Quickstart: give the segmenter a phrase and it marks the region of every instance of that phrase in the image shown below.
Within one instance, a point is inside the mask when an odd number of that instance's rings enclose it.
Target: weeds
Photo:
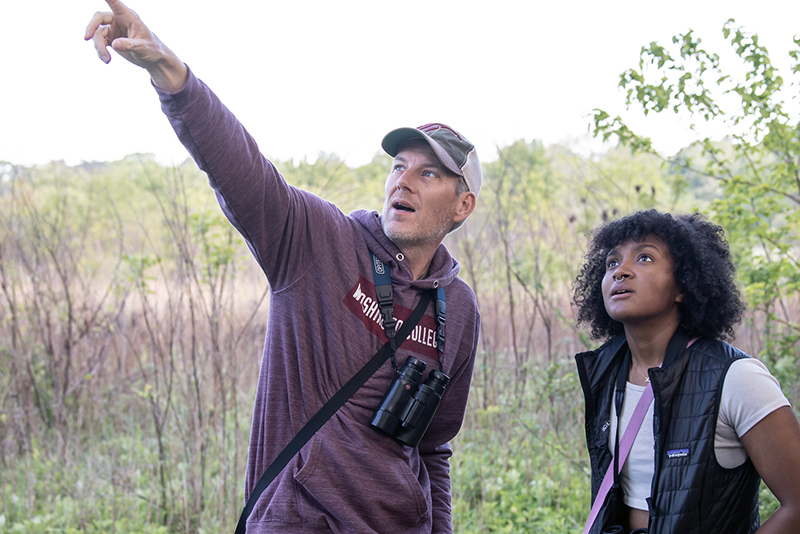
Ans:
[[[191,165],[167,170],[142,157],[110,164],[11,170],[0,186],[0,533],[124,532],[190,534],[233,531],[243,503],[243,485],[251,410],[266,321],[267,285],[232,228],[222,219],[199,171]],[[500,152],[500,159],[486,168],[485,201],[464,228],[447,239],[482,307],[482,331],[471,396],[463,428],[452,446],[453,521],[456,533],[511,532],[557,533],[580,532],[589,508],[589,475],[583,435],[583,406],[572,356],[593,343],[574,327],[568,305],[569,284],[583,248],[583,232],[606,215],[632,206],[608,206],[597,176],[585,179],[586,167],[573,160],[553,160],[541,146],[518,143]],[[773,324],[771,316],[752,314],[742,328],[739,346],[752,354],[766,354],[793,405],[797,407],[797,346],[766,347],[765,334]],[[290,168],[294,181],[333,196],[337,195],[323,164]],[[378,159],[355,171],[333,164],[336,177],[350,172],[354,183],[373,184],[384,171]],[[344,208],[356,208],[365,196],[346,188],[334,201]],[[788,296],[782,303],[781,316],[797,318],[797,303]],[[778,505],[767,489],[762,490],[762,513],[768,514]]]

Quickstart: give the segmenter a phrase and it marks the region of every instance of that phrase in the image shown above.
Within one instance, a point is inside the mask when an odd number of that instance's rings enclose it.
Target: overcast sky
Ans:
[[[723,50],[722,27],[728,17],[759,35],[788,79],[788,54],[794,34],[800,35],[800,3],[773,0],[712,2],[707,0],[660,2],[627,1],[415,0],[388,2],[377,0],[234,2],[173,0],[131,0],[130,5],[153,31],[215,91],[255,137],[266,156],[278,159],[313,159],[321,152],[335,153],[354,165],[365,163],[377,153],[382,135],[392,128],[442,121],[461,131],[476,144],[483,159],[493,159],[496,149],[519,139],[569,144],[584,151],[602,147],[585,139],[591,111],[597,106],[615,114],[624,112],[623,95],[617,88],[620,72],[636,64],[641,46],[655,40],[666,44],[673,34],[693,29],[711,49]],[[105,66],[82,36],[93,12],[107,9],[104,0],[3,1],[0,10],[0,161],[29,165],[64,159],[70,165],[86,161],[112,161],[133,153],[152,153],[164,164],[181,163],[187,156],[162,114],[146,73],[113,53],[111,64]],[[690,134],[670,120],[642,122],[662,150],[672,151],[690,142]]]

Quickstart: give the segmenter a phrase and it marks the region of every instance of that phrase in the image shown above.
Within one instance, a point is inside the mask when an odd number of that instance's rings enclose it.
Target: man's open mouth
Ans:
[[[400,211],[413,212],[415,212],[415,210],[403,202],[397,201],[393,203],[393,208],[394,208]]]

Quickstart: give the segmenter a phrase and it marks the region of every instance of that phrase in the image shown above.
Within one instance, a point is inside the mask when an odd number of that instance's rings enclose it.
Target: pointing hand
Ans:
[[[109,45],[128,61],[147,70],[158,87],[170,91],[176,91],[184,85],[188,71],[186,67],[172,51],[158,39],[141,20],[138,15],[119,0],[105,0],[112,12],[99,12],[94,15],[86,29],[84,39],[93,41],[96,52],[104,63],[109,63],[112,57],[108,49]]]

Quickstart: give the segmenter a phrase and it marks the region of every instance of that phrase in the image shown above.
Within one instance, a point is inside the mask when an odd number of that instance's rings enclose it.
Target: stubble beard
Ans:
[[[423,227],[418,224],[414,224],[409,228],[397,228],[398,224],[393,224],[397,221],[388,221],[385,206],[381,216],[382,228],[387,237],[402,250],[406,250],[414,248],[421,248],[434,245],[438,246],[453,225],[452,218],[449,213],[439,213],[431,225],[427,225]]]

